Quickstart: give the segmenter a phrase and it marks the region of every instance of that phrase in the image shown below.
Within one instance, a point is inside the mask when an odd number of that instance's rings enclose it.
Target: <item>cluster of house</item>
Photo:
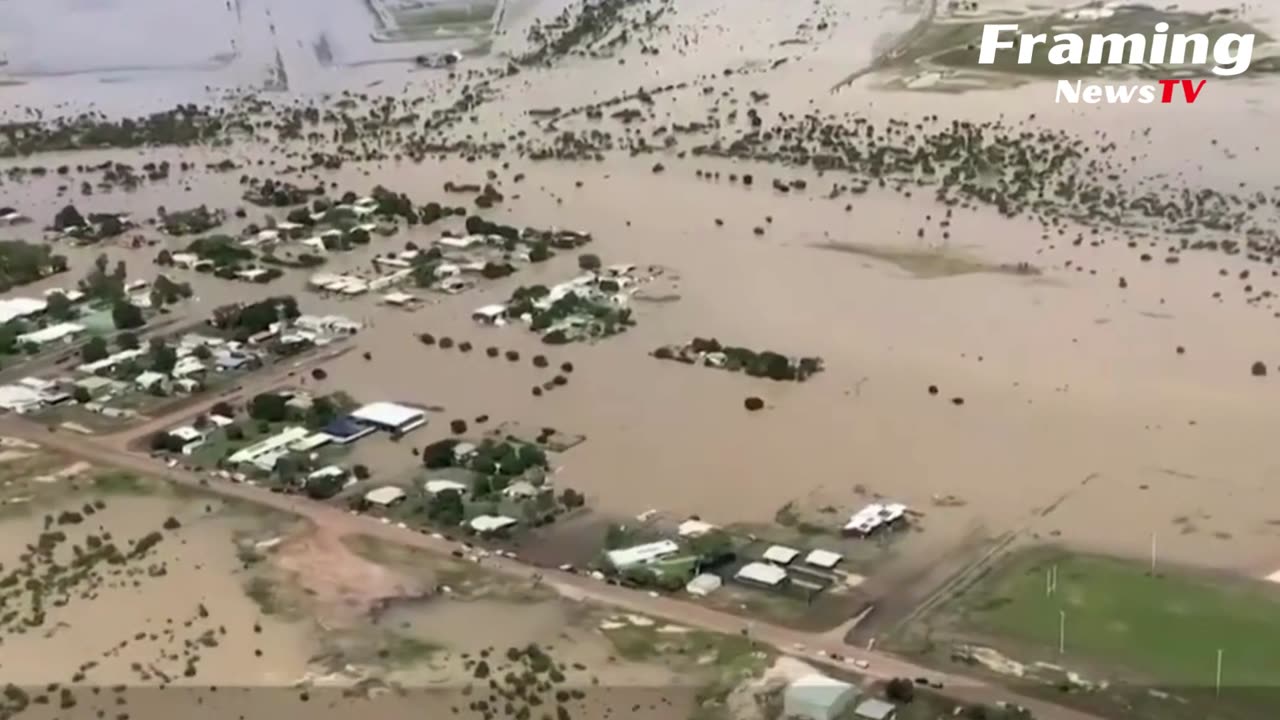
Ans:
[[[399,435],[405,434],[427,423],[426,410],[391,402],[375,402],[363,406],[331,422],[319,431],[313,431],[301,426],[286,426],[274,434],[236,451],[225,459],[229,465],[271,472],[281,458],[294,453],[308,453],[330,444],[347,445],[380,430]],[[207,434],[192,427],[170,429],[169,435],[191,436],[190,445],[182,451],[188,454],[207,440]],[[230,424],[231,418],[209,417],[215,427]]]
[[[571,294],[597,304],[625,307],[639,282],[634,276],[636,266],[629,264],[616,264],[596,272],[588,272],[549,288],[547,294],[532,301],[534,308],[541,310],[549,309],[554,303]],[[502,326],[511,320],[507,304],[491,304],[476,309],[472,314],[473,320],[483,325]],[[526,313],[520,320],[529,322],[533,319]],[[573,324],[574,317],[564,319],[564,324]]]
[[[0,209],[0,227],[5,227],[23,224],[31,222],[31,219],[27,216],[13,208],[7,207]],[[1,61],[0,65],[4,65]]]
[[[308,288],[316,292],[329,293],[341,296],[352,297],[360,296],[372,291],[378,291],[391,287],[408,280],[412,273],[410,269],[402,269],[374,277],[365,277],[354,274],[342,274],[320,273],[311,276],[308,281]]]
[[[907,506],[900,503],[880,503],[870,503],[852,515],[849,520],[842,528],[842,534],[861,537],[868,537],[882,529],[890,529],[906,521]]]
[[[792,582],[802,585],[812,585],[816,590],[826,586],[821,582],[814,582],[821,577],[820,573],[830,573],[844,559],[842,554],[822,549],[812,549],[797,563],[802,551],[783,545],[771,545],[761,556],[760,560],[750,562],[739,568],[735,574],[735,579],[748,583],[773,588]]]
[[[242,343],[192,333],[182,336],[174,347],[176,362],[169,372],[146,369],[128,378],[114,378],[107,375],[130,363],[144,366],[150,351],[145,348],[125,349],[95,361],[84,363],[75,368],[72,375],[50,379],[26,378],[15,384],[0,386],[0,408],[11,412],[26,413],[68,401],[76,394],[86,395],[89,399],[84,405],[85,409],[109,416],[128,416],[130,412],[111,408],[109,404],[112,399],[134,392],[163,393],[193,393],[203,389],[210,374],[229,372],[249,368],[261,363],[261,353]],[[208,352],[198,352],[198,348],[206,348]]]
[[[783,717],[795,720],[834,720],[838,718],[853,718],[857,720],[893,720],[898,708],[892,703],[874,697],[864,697],[860,689],[855,685],[816,672],[797,678],[789,683],[783,695]]]

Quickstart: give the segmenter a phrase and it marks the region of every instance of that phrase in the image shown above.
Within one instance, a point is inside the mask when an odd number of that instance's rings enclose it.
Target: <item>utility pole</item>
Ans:
[[[1220,695],[1222,677],[1223,649],[1218,649],[1217,652],[1216,675],[1215,680],[1215,697],[1221,696]]]
[[[1060,617],[1059,630],[1059,653],[1060,655],[1065,653],[1065,610],[1059,610]]]

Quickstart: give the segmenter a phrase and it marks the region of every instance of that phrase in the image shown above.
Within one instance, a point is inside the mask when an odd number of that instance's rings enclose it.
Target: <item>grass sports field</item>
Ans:
[[[1146,563],[1094,555],[1077,554],[1054,548],[1037,548],[1013,554],[955,598],[925,618],[932,654],[946,654],[958,643],[971,643],[996,649],[1004,655],[1027,665],[1041,661],[1079,672],[1090,682],[1107,681],[1109,689],[1093,693],[1092,701],[1123,699],[1134,717],[1280,718],[1280,613],[1280,586],[1271,583],[1173,568],[1159,569],[1154,577]],[[1218,649],[1223,652],[1221,697],[1214,692]],[[1154,701],[1153,687],[1176,697],[1176,701]],[[1065,614],[1065,653],[1059,654],[1060,622]],[[1056,590],[1047,593],[1048,576],[1056,568]],[[1137,710],[1152,703],[1165,709],[1151,714]],[[1050,687],[1058,678],[1031,671]]]

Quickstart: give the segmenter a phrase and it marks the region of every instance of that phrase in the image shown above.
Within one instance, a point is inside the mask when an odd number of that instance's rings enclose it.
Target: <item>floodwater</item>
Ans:
[[[372,360],[353,352],[332,363],[322,386],[366,400],[393,399],[446,407],[443,416],[402,443],[359,450],[377,472],[402,473],[415,464],[409,449],[447,435],[447,419],[483,415],[586,434],[589,441],[559,458],[558,484],[581,489],[601,512],[632,515],[652,507],[717,522],[769,521],[785,503],[818,493],[844,512],[876,493],[922,509],[925,532],[908,537],[901,561],[925,566],[977,527],[993,535],[1011,531],[1128,555],[1145,555],[1154,532],[1167,559],[1266,574],[1280,566],[1275,544],[1280,458],[1270,437],[1280,411],[1270,401],[1280,360],[1272,301],[1245,302],[1275,284],[1275,272],[1242,256],[1184,253],[1179,263],[1143,262],[1120,231],[1077,228],[1045,239],[1039,223],[956,207],[945,240],[936,229],[946,209],[923,187],[910,198],[874,187],[864,195],[831,201],[822,197],[837,178],[803,169],[674,155],[654,157],[615,153],[599,164],[541,163],[506,157],[524,183],[503,182],[506,201],[488,216],[507,223],[589,230],[604,261],[663,265],[678,277],[679,302],[637,305],[638,327],[597,345],[549,348],[520,327],[481,328],[468,319],[472,308],[504,299],[516,285],[556,282],[577,273],[569,254],[411,314],[378,307],[374,296],[344,302],[304,293],[302,272],[262,289],[192,274],[194,314],[252,295],[296,292],[309,312],[336,312],[372,322],[357,340]],[[690,82],[690,90],[654,97],[654,125],[718,118],[750,90],[770,95],[761,115],[857,112],[877,120],[939,117],[1068,130],[1104,146],[1129,168],[1115,183],[1271,190],[1270,129],[1280,118],[1272,78],[1211,79],[1196,106],[1067,106],[1055,104],[1052,82],[960,94],[881,90],[874,73],[833,94],[832,88],[905,34],[925,7],[895,2],[860,5],[698,0],[682,4],[653,40],[659,55],[629,50],[618,60],[570,58],[555,70],[529,70],[501,80],[502,97],[479,108],[458,134],[499,139],[528,126],[528,109],[582,106],[633,88]],[[320,68],[303,60],[318,27],[337,28],[345,16],[315,12],[306,20],[278,24],[291,97],[340,86],[444,95],[444,79],[399,65]],[[696,336],[825,360],[826,371],[803,384],[782,384],[651,359],[649,350]],[[322,178],[361,192],[378,183],[408,193],[418,202],[443,201],[442,182],[480,182],[500,161],[434,160],[347,166]],[[237,174],[192,174],[137,190],[74,197],[81,210],[153,213],[156,206],[239,205]],[[890,263],[815,247],[833,242],[925,251],[947,247],[996,265],[1033,264],[1041,274],[977,273],[923,279]],[[290,162],[248,146],[226,150],[100,152],[33,158],[17,164],[91,163],[111,159],[247,160],[265,173]],[[45,222],[63,202],[54,177],[3,186],[5,200]],[[526,361],[537,352],[575,365],[568,386],[537,398],[529,390],[547,377]],[[100,85],[109,72],[66,81],[95,98],[168,88],[136,75],[120,86]],[[60,96],[64,79],[40,79],[0,91],[16,105]],[[521,26],[559,8],[522,4],[494,50],[518,45]],[[375,241],[375,252],[430,242],[446,224]],[[423,347],[413,337],[420,331],[474,343],[471,354]],[[155,250],[105,250],[147,278]],[[695,177],[694,171],[757,174],[754,187]],[[360,59],[359,42],[332,30],[335,57]],[[370,249],[334,257],[325,271],[368,265]],[[780,194],[768,186],[771,178],[808,180],[808,192]],[[519,364],[483,356],[488,345],[521,351]],[[768,410],[747,414],[744,397],[763,397]],[[100,249],[68,251],[83,268]],[[580,116],[560,123],[561,129],[590,127],[593,121]],[[198,75],[186,70],[173,81],[187,92]],[[1270,30],[1276,19],[1251,11],[1249,21]],[[963,499],[959,507],[934,507],[942,495]],[[282,0],[267,4],[275,14],[300,7]],[[1249,373],[1256,360],[1272,369],[1265,379]],[[1258,219],[1274,223],[1274,211],[1263,205]],[[55,278],[22,294],[65,282]]]

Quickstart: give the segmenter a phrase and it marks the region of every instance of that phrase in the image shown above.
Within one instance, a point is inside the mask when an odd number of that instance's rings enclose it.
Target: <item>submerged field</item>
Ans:
[[[923,621],[924,630],[906,629],[906,646],[1005,675],[1010,681],[1042,683],[1047,692],[1060,692],[1066,700],[1104,707],[1111,703],[1134,704],[1138,717],[1174,717],[1263,718],[1280,696],[1280,652],[1270,640],[1280,628],[1280,588],[1268,583],[1175,567],[1159,568],[1154,576],[1142,562],[1044,548],[1016,552]],[[1221,695],[1215,691],[1218,650],[1223,654]]]

